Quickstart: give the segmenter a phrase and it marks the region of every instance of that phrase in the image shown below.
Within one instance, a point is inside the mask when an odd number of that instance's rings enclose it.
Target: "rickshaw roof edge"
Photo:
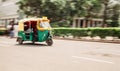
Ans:
[[[32,21],[42,20],[42,18],[25,18],[18,21],[21,22]]]

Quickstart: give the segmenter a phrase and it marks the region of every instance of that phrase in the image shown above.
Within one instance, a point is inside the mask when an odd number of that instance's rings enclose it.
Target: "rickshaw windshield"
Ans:
[[[51,27],[49,23],[50,22],[41,22],[40,25],[42,28],[51,28]]]

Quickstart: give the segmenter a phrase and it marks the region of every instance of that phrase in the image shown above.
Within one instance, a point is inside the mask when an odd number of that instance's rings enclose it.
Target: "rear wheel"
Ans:
[[[46,42],[48,46],[52,46],[53,42],[53,40],[52,39],[48,39],[47,41],[46,39]]]

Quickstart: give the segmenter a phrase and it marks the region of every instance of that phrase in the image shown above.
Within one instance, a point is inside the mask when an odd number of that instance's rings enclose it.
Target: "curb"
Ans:
[[[68,38],[65,38],[53,37],[53,39],[64,40],[79,41],[92,42],[96,42],[105,43],[109,43],[120,44],[120,40],[94,40],[96,39],[92,40],[82,39]]]

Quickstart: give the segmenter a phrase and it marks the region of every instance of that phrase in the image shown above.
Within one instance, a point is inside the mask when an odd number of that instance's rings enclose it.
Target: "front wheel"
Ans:
[[[18,42],[19,44],[23,44],[23,40],[20,38],[18,38]]]
[[[52,46],[53,42],[53,40],[52,39],[48,39],[47,41],[46,39],[46,42],[48,46]]]

